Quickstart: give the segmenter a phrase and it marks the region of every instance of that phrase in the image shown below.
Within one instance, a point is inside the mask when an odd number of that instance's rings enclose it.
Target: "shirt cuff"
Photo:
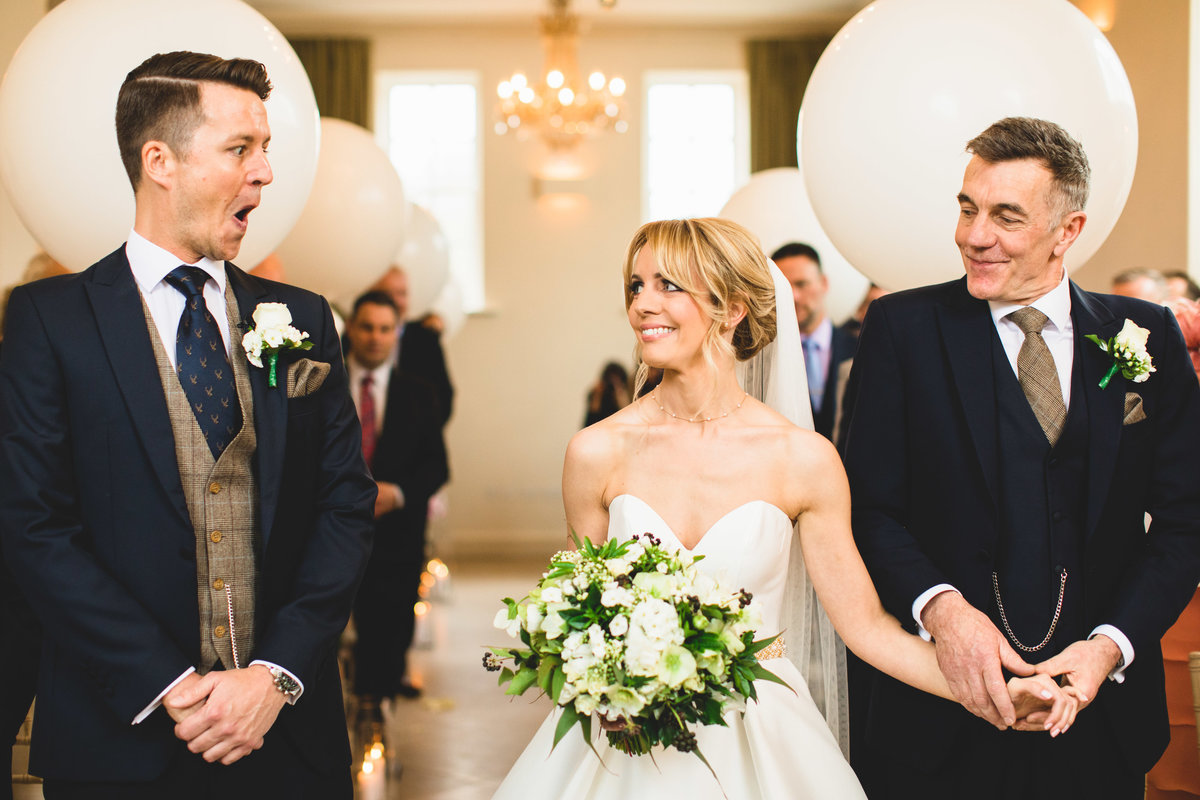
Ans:
[[[934,586],[927,590],[917,597],[912,606],[912,612],[917,628],[918,635],[925,641],[932,641],[932,636],[923,625],[921,618],[924,609],[935,596],[947,591],[957,592],[958,590],[952,585],[943,583]]]
[[[139,724],[161,705],[163,698],[176,686],[188,676],[196,672],[195,667],[189,667],[185,672],[180,675],[158,694],[156,698],[135,717],[131,724],[135,725]]]
[[[1115,642],[1121,652],[1122,660],[1108,675],[1108,679],[1121,684],[1125,678],[1124,673],[1134,659],[1134,651],[1130,640],[1117,628],[1108,624],[1098,625],[1089,635],[1088,640],[1098,635],[1103,634]]]
[[[280,670],[290,678],[295,681],[299,688],[295,695],[285,695],[286,701],[289,705],[294,705],[303,693],[305,689],[301,680],[287,669],[272,662],[261,660],[254,660],[247,666],[260,665],[264,665],[270,669],[275,668]]]

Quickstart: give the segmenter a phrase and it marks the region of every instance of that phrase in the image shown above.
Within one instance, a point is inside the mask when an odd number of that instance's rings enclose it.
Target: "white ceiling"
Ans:
[[[870,0],[617,0],[614,8],[602,9],[599,0],[573,0],[571,10],[584,18],[606,24],[653,25],[662,24],[713,25],[720,24],[845,19],[867,5]],[[436,23],[524,22],[532,20],[549,9],[549,0],[246,0],[250,4],[273,20],[290,22],[328,19]]]

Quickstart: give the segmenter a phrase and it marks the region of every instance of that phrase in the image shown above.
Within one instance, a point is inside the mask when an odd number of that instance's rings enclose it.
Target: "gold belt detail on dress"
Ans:
[[[784,657],[787,652],[786,642],[781,634],[770,645],[754,654],[756,659],[760,661]]]

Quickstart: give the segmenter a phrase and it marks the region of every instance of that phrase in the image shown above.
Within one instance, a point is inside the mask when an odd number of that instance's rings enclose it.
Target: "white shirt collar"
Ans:
[[[1029,305],[1040,311],[1049,318],[1048,324],[1054,325],[1060,332],[1072,329],[1070,320],[1071,302],[1068,277],[1064,268],[1063,277],[1055,287]],[[997,301],[987,301],[994,321],[997,325],[1009,314],[1024,307],[1020,304],[1004,303]]]
[[[179,258],[143,237],[135,231],[131,229],[126,245],[126,253],[135,281],[144,295],[148,294],[158,286],[171,271],[183,263]],[[226,276],[224,263],[205,257],[190,265],[199,267],[215,280],[222,295],[225,290]]]
[[[831,319],[827,316],[825,316],[811,335],[801,335],[802,341],[806,341],[810,340],[815,341],[820,350],[826,351],[831,348],[833,327]]]

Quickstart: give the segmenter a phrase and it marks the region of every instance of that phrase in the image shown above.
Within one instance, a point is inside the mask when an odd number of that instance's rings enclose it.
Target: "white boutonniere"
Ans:
[[[245,333],[242,339],[242,345],[251,364],[259,368],[263,367],[263,357],[268,361],[268,385],[273,388],[277,386],[276,369],[278,354],[284,350],[310,350],[313,345],[312,341],[307,341],[309,334],[298,330],[291,325],[292,317],[285,303],[259,303],[253,313],[253,327]]]
[[[1106,341],[1091,333],[1085,336],[1113,358],[1113,363],[1109,370],[1099,383],[1101,389],[1106,388],[1113,377],[1119,372],[1126,378],[1136,383],[1145,382],[1151,373],[1156,371],[1151,358],[1146,349],[1146,344],[1149,334],[1148,330],[1140,327],[1127,318],[1122,328],[1115,336]]]

